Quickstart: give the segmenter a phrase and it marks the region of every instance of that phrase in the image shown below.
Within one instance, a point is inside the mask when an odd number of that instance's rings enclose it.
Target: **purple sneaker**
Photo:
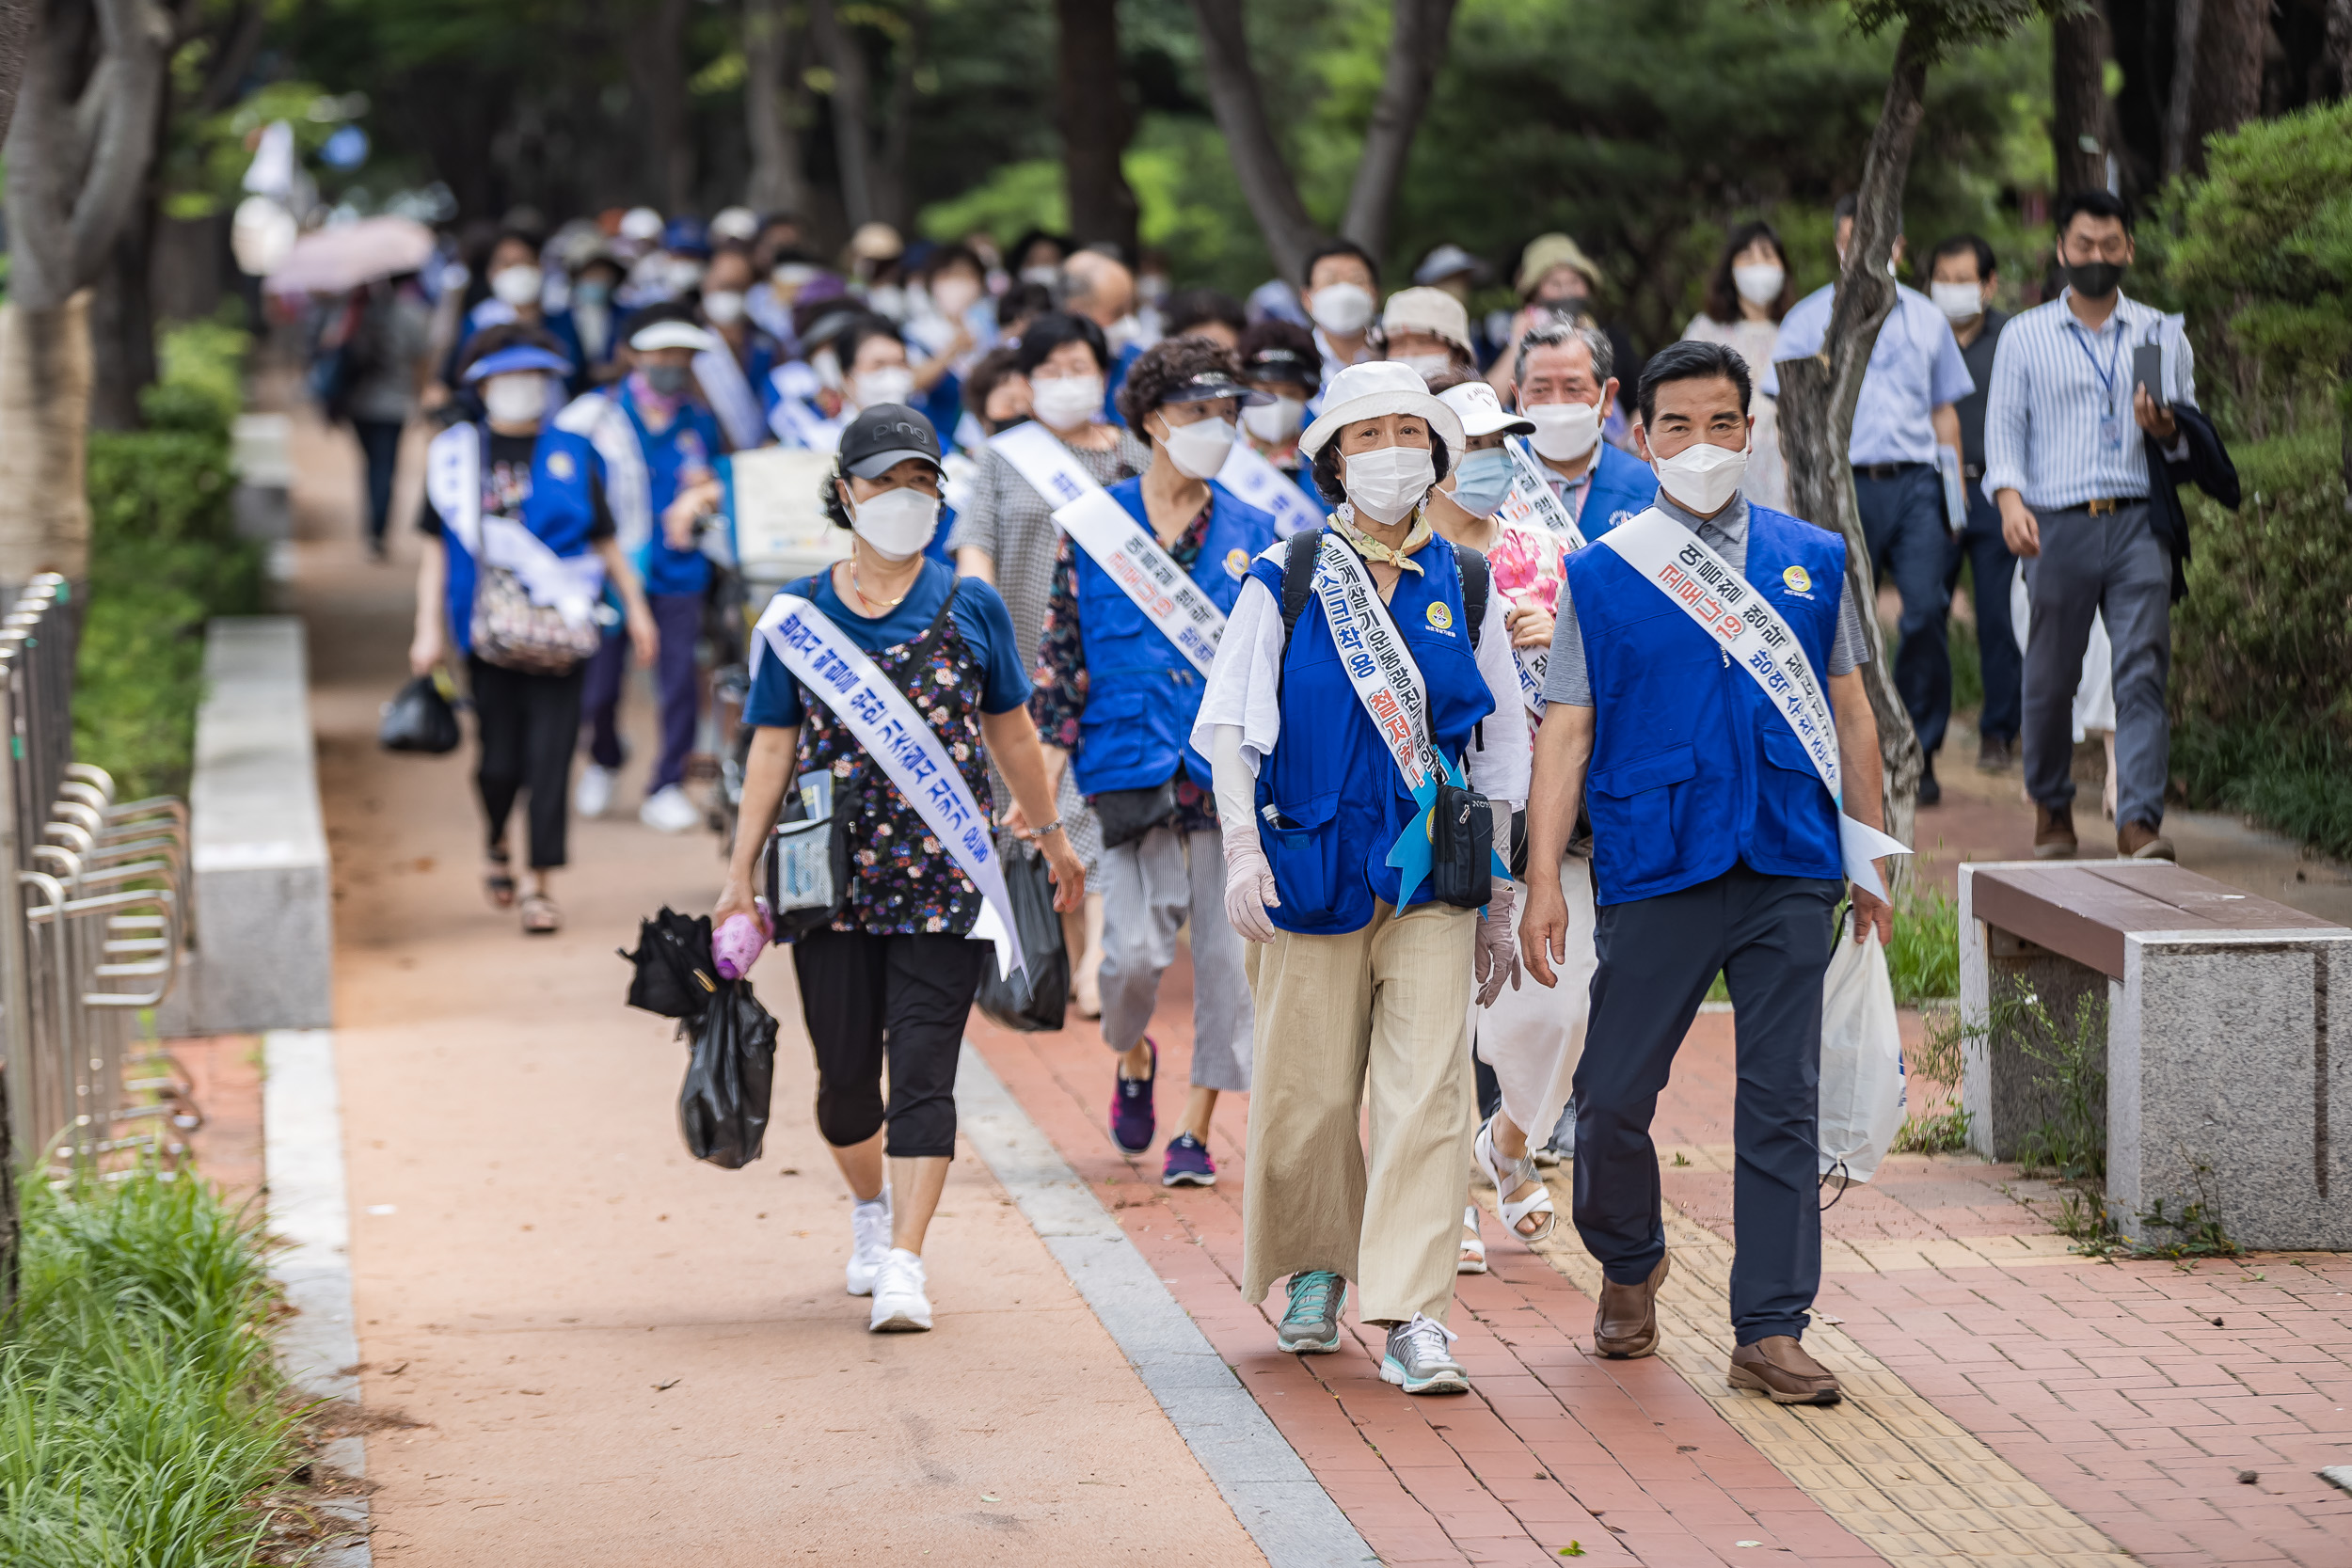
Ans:
[[[1179,1185],[1212,1186],[1216,1182],[1216,1174],[1213,1160],[1205,1145],[1188,1132],[1179,1134],[1167,1145],[1163,1179],[1163,1187],[1174,1187]]]
[[[1110,1114],[1110,1128],[1115,1141],[1124,1153],[1131,1155],[1146,1152],[1154,1137],[1156,1122],[1152,1097],[1157,1069],[1157,1046],[1146,1037],[1145,1043],[1151,1047],[1152,1075],[1142,1080],[1130,1080],[1115,1073],[1114,1098]]]

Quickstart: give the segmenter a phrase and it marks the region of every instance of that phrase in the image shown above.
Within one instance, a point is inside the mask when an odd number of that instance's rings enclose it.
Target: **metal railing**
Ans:
[[[168,995],[188,932],[188,818],[184,803],[170,796],[121,802],[106,771],[72,759],[72,701],[79,615],[65,579],[53,574],[33,578],[0,623],[0,1070],[6,1073],[12,1141],[20,1161],[96,1166],[122,1154],[178,1152],[170,1130],[195,1123],[184,1076],[159,1052],[141,1043],[138,1015]]]

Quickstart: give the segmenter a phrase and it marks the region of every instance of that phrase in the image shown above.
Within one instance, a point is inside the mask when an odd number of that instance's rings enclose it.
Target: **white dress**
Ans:
[[[1751,502],[1783,512],[1788,511],[1787,467],[1777,436],[1776,400],[1757,390],[1752,394],[1753,449],[1740,490]],[[1702,311],[1686,327],[1685,339],[1724,344],[1737,352],[1747,365],[1753,385],[1759,385],[1770,363],[1779,329],[1774,322],[1743,320],[1731,324],[1720,323]]]

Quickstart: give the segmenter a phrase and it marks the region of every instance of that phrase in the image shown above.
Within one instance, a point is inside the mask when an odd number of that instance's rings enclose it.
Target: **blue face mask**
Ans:
[[[1456,482],[1450,497],[1455,505],[1474,516],[1491,516],[1500,509],[1512,485],[1513,468],[1507,452],[1497,448],[1468,452],[1455,467]]]

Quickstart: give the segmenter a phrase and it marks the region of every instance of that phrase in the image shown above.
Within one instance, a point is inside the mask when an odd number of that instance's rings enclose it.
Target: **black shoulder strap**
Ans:
[[[1478,650],[1481,632],[1489,596],[1491,578],[1489,562],[1482,551],[1469,546],[1454,546],[1461,584],[1470,641],[1474,653]]]
[[[966,579],[958,574],[951,578],[950,591],[912,656],[912,667],[927,663],[943,635]]]
[[[1302,530],[1291,535],[1286,543],[1281,594],[1282,645],[1286,654],[1295,626],[1311,597],[1313,575],[1322,535],[1321,528]]]

